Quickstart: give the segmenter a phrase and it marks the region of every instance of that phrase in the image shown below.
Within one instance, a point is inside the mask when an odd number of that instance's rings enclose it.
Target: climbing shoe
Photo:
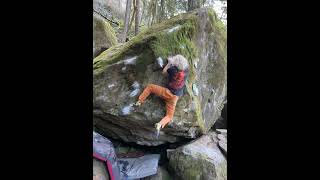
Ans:
[[[161,124],[160,123],[156,123],[155,126],[158,132],[160,130],[161,126]]]
[[[139,107],[141,104],[140,100],[139,102],[138,100],[134,105],[134,106]]]

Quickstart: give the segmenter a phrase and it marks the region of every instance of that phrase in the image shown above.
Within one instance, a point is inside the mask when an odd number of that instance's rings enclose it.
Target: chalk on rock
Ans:
[[[164,65],[164,60],[160,57],[158,57],[153,64],[152,70],[155,72],[156,71],[163,69]]]
[[[134,97],[135,96],[139,93],[140,89],[136,89],[132,91],[129,95],[130,97]]]
[[[227,142],[227,141],[226,137],[222,134],[218,134],[218,136],[217,136],[220,141]]]
[[[124,108],[121,109],[121,115],[126,115],[130,114],[133,108],[133,104],[134,103],[130,104],[129,105],[124,107]]]
[[[134,81],[134,83],[132,85],[133,89],[139,89],[140,88],[140,84],[136,81]]]
[[[124,64],[127,65],[131,64],[129,65],[135,65],[136,64],[136,60],[137,56],[133,56],[135,57],[129,58],[124,60]]]
[[[108,87],[109,88],[111,88],[115,86],[115,84],[111,83],[113,84],[109,84]]]
[[[197,84],[193,84],[192,88],[193,90],[194,95],[197,96],[199,95],[199,91],[196,85]]]
[[[222,133],[227,133],[227,129],[216,129],[217,132]]]
[[[164,65],[163,61],[164,60],[160,57],[157,58],[157,63],[159,67],[163,68],[163,63]]]

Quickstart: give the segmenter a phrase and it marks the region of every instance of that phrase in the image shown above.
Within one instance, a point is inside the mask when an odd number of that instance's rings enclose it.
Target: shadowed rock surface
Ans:
[[[198,139],[195,140],[186,145],[185,145],[173,150],[167,150],[169,161],[169,167],[179,179],[186,180],[227,180],[227,160],[221,152],[218,146],[218,140],[216,132],[211,132],[207,135],[204,135]]]

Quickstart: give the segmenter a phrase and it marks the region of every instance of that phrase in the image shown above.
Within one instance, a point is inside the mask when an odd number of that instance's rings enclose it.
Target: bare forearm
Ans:
[[[163,75],[167,75],[167,71],[170,65],[169,62],[164,68],[162,72]]]

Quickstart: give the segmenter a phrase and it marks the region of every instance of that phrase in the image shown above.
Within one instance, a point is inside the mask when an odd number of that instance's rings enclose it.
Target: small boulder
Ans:
[[[167,150],[169,161],[169,168],[180,178],[184,180],[227,180],[227,161],[218,146],[218,141],[215,133],[211,131],[208,135],[204,135],[198,139],[193,141],[186,145],[180,147],[174,150]]]

